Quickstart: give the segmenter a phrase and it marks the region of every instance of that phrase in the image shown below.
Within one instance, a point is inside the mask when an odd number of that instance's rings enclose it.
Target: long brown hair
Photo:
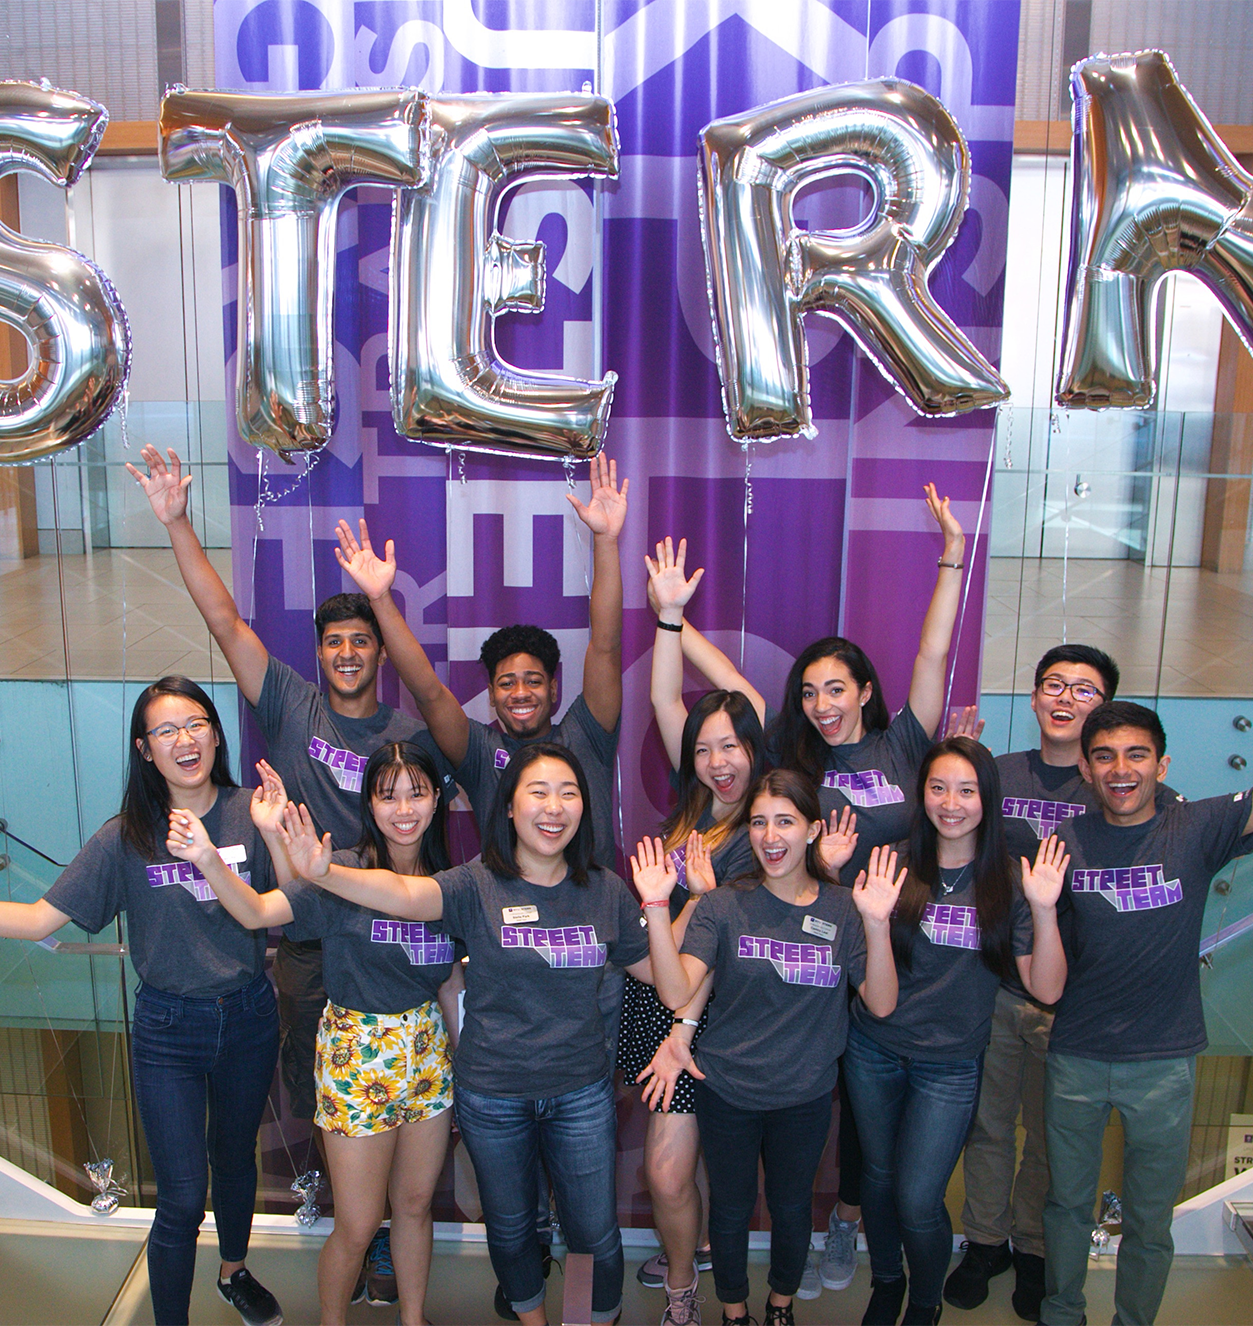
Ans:
[[[801,773],[788,769],[774,769],[762,776],[750,789],[745,805],[746,818],[751,819],[752,807],[760,797],[769,796],[789,801],[807,824],[822,821],[823,817],[817,794],[811,783]],[[828,885],[835,886],[836,882],[822,862],[818,845],[821,834],[808,844],[806,851],[806,871],[821,886]],[[764,872],[754,852],[754,873],[727,882],[736,888],[751,889],[764,882]]]
[[[955,736],[934,744],[924,758],[917,778],[917,804],[908,846],[908,872],[891,921],[892,944],[897,964],[910,968],[914,943],[928,903],[936,899],[940,884],[936,829],[924,811],[925,790],[931,766],[943,755],[956,755],[971,765],[975,771],[982,808],[973,862],[975,902],[981,938],[981,954],[984,965],[1003,978],[1013,971],[1011,914],[1016,875],[1006,846],[999,772],[989,750],[968,736]]]

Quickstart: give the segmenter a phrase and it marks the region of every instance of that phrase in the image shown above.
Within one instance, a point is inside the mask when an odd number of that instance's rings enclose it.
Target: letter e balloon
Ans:
[[[0,319],[19,330],[28,343],[28,366],[14,381],[0,381],[0,463],[26,463],[76,445],[99,430],[124,395],[130,360],[130,328],[119,296],[103,272],[85,256],[61,245],[29,239],[0,223]],[[40,83],[0,82],[0,175],[26,169],[68,189],[91,161],[108,120],[107,110],[92,100]]]

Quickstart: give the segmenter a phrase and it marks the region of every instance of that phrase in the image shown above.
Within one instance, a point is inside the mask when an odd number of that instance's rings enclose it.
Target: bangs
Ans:
[[[408,774],[415,794],[421,795],[424,786],[431,796],[437,797],[438,791],[427,772],[414,761],[397,759],[382,767],[374,781],[369,796],[389,796],[393,794],[396,783],[402,774]]]

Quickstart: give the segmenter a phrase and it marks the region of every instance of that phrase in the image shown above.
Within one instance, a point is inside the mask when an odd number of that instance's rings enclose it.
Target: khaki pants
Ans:
[[[1008,1238],[1019,1251],[1038,1256],[1044,1255],[1042,1214],[1049,1181],[1044,1132],[1044,1094],[1045,1066],[1053,1014],[1002,987],[997,993],[990,1040],[985,1056],[981,1092],[975,1121],[965,1147],[963,1165],[966,1198],[961,1219],[967,1240],[986,1245],[1002,1244]],[[1016,1127],[1020,1111],[1025,1132],[1022,1159],[1018,1161]]]

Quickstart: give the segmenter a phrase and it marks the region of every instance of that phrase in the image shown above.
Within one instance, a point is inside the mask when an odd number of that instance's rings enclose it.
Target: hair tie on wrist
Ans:
[[[657,624],[657,628],[678,633],[683,631],[684,622],[680,620],[680,623],[675,624],[664,622],[658,619]]]
[[[940,558],[937,562],[937,567],[942,568],[946,568],[959,570],[964,569],[964,562],[947,562]]]
[[[676,1015],[673,1020],[673,1024],[694,1027],[699,1027],[699,1021],[694,1019],[681,1017]]]
[[[656,907],[669,907],[669,898],[641,902],[641,908],[646,909]]]

